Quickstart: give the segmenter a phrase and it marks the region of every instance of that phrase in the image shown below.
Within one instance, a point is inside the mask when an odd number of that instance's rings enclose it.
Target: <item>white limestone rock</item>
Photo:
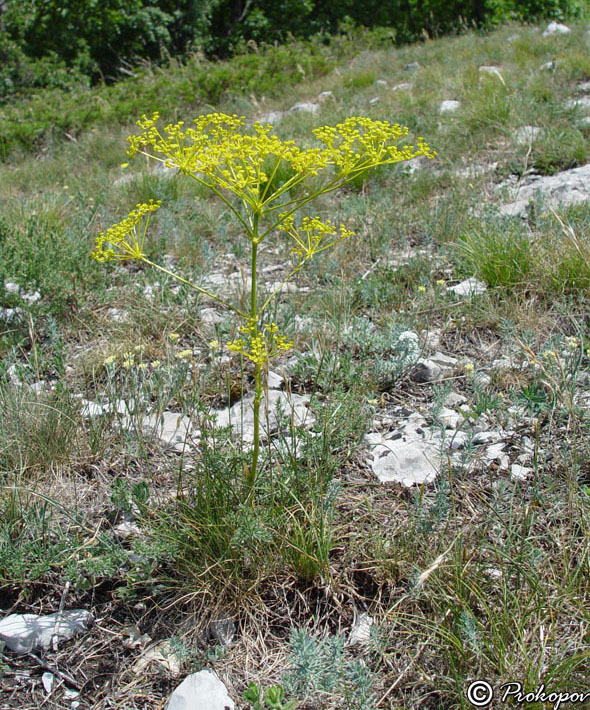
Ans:
[[[64,610],[61,614],[56,613],[43,616],[32,614],[11,614],[0,621],[0,641],[3,641],[8,649],[19,654],[25,654],[37,650],[48,650],[52,647],[54,639],[57,644],[70,639],[79,634],[86,632],[92,623],[94,617],[87,611],[82,609]]]
[[[320,103],[322,103],[328,100],[333,99],[334,99],[334,95],[332,91],[328,90],[322,92],[318,95],[316,100]]]
[[[447,292],[451,292],[460,297],[469,297],[483,294],[487,289],[486,284],[473,277],[471,277],[455,285],[447,287]]]
[[[440,115],[451,113],[455,113],[459,109],[461,104],[460,101],[454,100],[445,100],[440,103],[439,110]]]
[[[314,115],[318,113],[320,109],[320,105],[318,103],[308,102],[298,102],[292,106],[289,110],[289,112],[294,113],[308,113]]]
[[[549,24],[542,34],[543,39],[544,38],[557,35],[567,34],[571,33],[571,29],[567,26],[553,21],[549,23]]]
[[[379,432],[372,432],[366,435],[365,440],[370,448],[370,466],[380,482],[397,482],[407,487],[432,482],[436,476],[441,462],[440,452],[441,442],[425,424],[425,419],[420,415],[414,412],[398,430],[383,434]]]
[[[583,96],[574,98],[567,100],[564,104],[566,108],[577,109],[590,110],[590,96]]]
[[[226,687],[212,670],[203,670],[186,677],[183,681],[174,691],[169,699],[165,710],[235,710],[235,704],[228,694]]]
[[[314,418],[307,406],[311,397],[307,395],[290,394],[286,392],[270,389],[267,394],[263,394],[260,407],[261,415],[260,433],[262,439],[267,439],[278,431],[281,415],[288,417],[293,426],[311,427],[314,422]],[[231,407],[212,413],[217,427],[231,427],[240,436],[244,442],[252,443],[254,439],[254,412],[253,408],[254,392],[237,402]],[[268,417],[265,411],[268,403]]]
[[[533,473],[533,469],[529,467],[520,464],[514,463],[510,466],[511,478],[518,480],[525,480]]]
[[[193,424],[191,418],[178,413],[169,411],[165,411],[160,416],[154,415],[147,416],[143,423],[143,428],[145,432],[159,439],[164,446],[178,452],[181,452],[191,448],[193,444],[197,441]]]
[[[528,206],[535,197],[541,197],[547,207],[558,208],[564,206],[583,203],[590,200],[590,163],[586,165],[557,173],[550,176],[529,176],[517,189],[513,194],[513,201],[500,207],[500,214],[508,216],[525,216]]]

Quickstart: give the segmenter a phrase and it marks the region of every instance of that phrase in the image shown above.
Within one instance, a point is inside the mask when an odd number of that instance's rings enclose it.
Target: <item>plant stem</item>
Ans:
[[[256,361],[254,369],[255,389],[254,393],[253,412],[254,427],[253,436],[253,450],[251,464],[247,479],[247,495],[254,503],[254,496],[253,494],[257,476],[260,438],[260,406],[262,395],[262,365]],[[250,318],[251,323],[257,330],[258,324],[257,299],[257,251],[259,242],[258,227],[259,216],[256,212],[253,217],[252,234],[251,273],[251,295]]]

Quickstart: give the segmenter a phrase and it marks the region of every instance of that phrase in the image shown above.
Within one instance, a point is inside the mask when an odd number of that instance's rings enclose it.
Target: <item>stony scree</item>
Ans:
[[[500,214],[507,216],[525,216],[530,203],[537,197],[542,197],[547,206],[556,208],[585,202],[590,200],[590,163],[586,165],[560,172],[550,176],[543,176],[533,175],[526,178],[515,190],[512,201],[499,207]],[[502,183],[501,188],[507,185]]]

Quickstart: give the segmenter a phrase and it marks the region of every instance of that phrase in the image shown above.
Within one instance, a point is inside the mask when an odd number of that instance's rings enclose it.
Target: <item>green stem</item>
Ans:
[[[253,408],[254,429],[253,434],[253,448],[251,464],[247,479],[247,496],[254,502],[254,491],[257,475],[260,441],[260,407],[262,396],[262,365],[257,362],[254,369],[255,386]],[[259,241],[258,229],[259,213],[254,213],[253,218],[251,243],[252,241],[251,266],[251,291],[250,322],[257,330],[258,324],[257,299],[257,252]]]

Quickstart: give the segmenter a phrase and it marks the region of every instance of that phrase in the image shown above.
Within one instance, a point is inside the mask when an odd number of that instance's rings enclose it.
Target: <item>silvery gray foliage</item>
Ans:
[[[377,697],[372,688],[376,677],[363,659],[354,657],[345,651],[345,641],[343,636],[328,636],[321,638],[302,628],[293,628],[289,639],[290,657],[290,669],[283,679],[286,690],[292,695],[302,699],[322,695],[332,696],[344,701],[343,710],[374,710]]]

